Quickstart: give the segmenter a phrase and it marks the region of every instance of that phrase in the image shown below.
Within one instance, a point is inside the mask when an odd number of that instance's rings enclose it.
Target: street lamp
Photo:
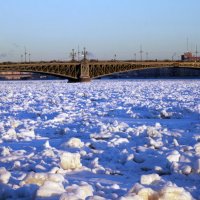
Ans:
[[[87,53],[85,46],[84,49],[82,52],[83,56],[83,60],[86,61],[87,59],[88,51]]]
[[[175,55],[176,57],[176,51],[172,56],[172,60],[173,62]]]
[[[138,54],[134,53],[135,60],[136,62],[136,55]]]
[[[142,44],[140,47],[140,52],[139,50],[141,60],[142,62],[142,53],[143,55]]]
[[[25,64],[26,62],[26,56],[27,54],[26,47],[24,47],[25,53],[24,51],[25,60]]]
[[[72,49],[72,52],[70,54],[72,58],[72,61],[75,61],[75,58],[76,54],[74,49]]]
[[[30,58],[31,54],[30,53],[28,54],[29,58],[29,64],[30,62]]]
[[[77,58],[79,62],[80,54],[81,53],[79,49],[79,45],[78,44],[78,47]]]
[[[23,55],[21,53],[21,64],[23,61]]]
[[[148,52],[146,52],[146,62],[148,59]]]
[[[199,53],[197,49],[197,44],[196,47],[196,52],[195,50],[196,57],[195,61],[197,62],[198,58],[198,53]]]
[[[117,61],[116,60],[117,55],[115,53],[114,56],[113,61]]]

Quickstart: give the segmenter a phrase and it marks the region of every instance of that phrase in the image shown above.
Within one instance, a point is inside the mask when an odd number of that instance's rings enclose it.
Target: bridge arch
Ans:
[[[151,70],[156,69],[160,72],[163,73],[161,72],[165,73],[161,70],[165,69],[172,73],[175,70],[179,71],[177,72],[178,74],[180,70],[186,69],[197,70],[199,71],[199,69],[191,67],[176,67],[172,66],[168,67],[170,66],[162,67],[152,67],[154,66],[146,68],[144,67],[139,67],[132,69],[127,69],[123,70],[123,68],[121,71],[121,69],[114,71],[115,70],[111,71],[102,72],[102,74],[94,75],[92,72],[92,78],[100,78],[102,77],[114,75],[128,72],[138,71],[139,72],[146,71],[148,70],[147,74],[149,71],[151,74]],[[199,73],[200,75],[200,72]]]
[[[94,64],[90,65],[90,74],[91,78],[98,78],[110,75],[115,74],[133,71],[139,71],[149,69],[162,69],[166,68],[177,69],[181,69],[185,68],[192,69],[200,69],[200,67],[199,67],[195,65],[188,64],[188,66],[177,63],[171,63],[173,62],[167,63],[163,62],[162,64],[156,62],[148,64],[136,63],[122,63],[118,62],[120,63],[111,63],[103,65],[101,64]]]
[[[8,65],[0,65],[0,72],[27,72],[44,74],[49,75],[66,78],[72,80],[76,80],[77,78],[76,73],[77,75],[77,65],[73,63],[72,65],[67,64],[66,66],[64,63],[59,64],[59,63],[44,63],[32,64],[27,63],[20,64],[12,63]]]
[[[143,69],[136,69],[124,71],[121,71],[114,73],[107,74],[96,77],[94,78],[110,77],[126,77],[135,78],[139,77],[148,78],[156,78],[161,77],[159,78],[172,77],[200,77],[200,70],[196,69],[197,68],[183,67],[169,67],[157,68],[151,67],[153,68]]]

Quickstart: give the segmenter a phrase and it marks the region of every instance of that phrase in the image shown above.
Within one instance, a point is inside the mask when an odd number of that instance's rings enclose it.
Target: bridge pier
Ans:
[[[78,78],[78,82],[90,82],[91,80],[89,70],[90,72],[89,67],[89,62],[85,59],[81,62],[80,69],[80,73]]]
[[[89,63],[85,58],[79,65],[78,64],[76,68],[77,72],[77,77],[76,79],[70,78],[68,79],[68,83],[86,82],[90,82],[91,80],[90,76]]]
[[[87,77],[83,77],[79,79],[78,82],[90,82],[91,80],[92,79]]]

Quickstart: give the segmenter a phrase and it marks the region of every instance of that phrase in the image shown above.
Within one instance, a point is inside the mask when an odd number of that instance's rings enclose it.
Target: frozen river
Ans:
[[[95,200],[108,199],[133,200],[160,199],[177,200],[200,199],[200,80],[95,80],[89,83],[79,83],[69,84],[65,81],[10,81],[0,82],[0,199],[46,199],[75,200],[82,199]]]

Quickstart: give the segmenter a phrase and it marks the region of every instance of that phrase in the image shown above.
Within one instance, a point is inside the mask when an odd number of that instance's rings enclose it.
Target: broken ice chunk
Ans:
[[[175,150],[171,152],[170,152],[167,157],[167,160],[170,162],[178,162],[180,157],[180,153],[176,150]]]
[[[159,181],[161,179],[159,175],[157,174],[151,174],[147,175],[142,175],[140,179],[140,183],[142,184],[149,185],[153,183],[155,181]]]
[[[12,174],[3,167],[0,167],[0,183],[7,184],[9,181],[11,175]]]
[[[83,183],[80,184],[82,185],[77,185],[75,184],[71,186],[69,186],[66,188],[66,192],[65,193],[61,195],[60,200],[67,200],[65,199],[73,200],[78,199],[76,200],[81,199],[85,199],[90,196],[93,196],[93,191],[94,193],[93,187],[87,183],[83,182]]]
[[[44,185],[41,186],[37,191],[37,192],[36,196],[39,197],[51,197],[59,195],[65,192],[65,190],[62,184],[63,183],[59,183],[51,181],[46,181],[45,180]]]
[[[159,200],[191,200],[193,199],[191,195],[189,194],[191,193],[186,192],[183,188],[174,186],[167,186],[165,187],[159,192],[160,194]]]
[[[73,169],[71,170],[79,168],[82,166],[80,159],[80,155],[81,154],[77,153],[64,152],[61,156],[61,160],[60,164],[63,169],[66,170]]]
[[[85,145],[84,144],[79,138],[72,138],[67,142],[62,144],[63,147],[67,146],[68,147],[77,148],[81,148]]]

